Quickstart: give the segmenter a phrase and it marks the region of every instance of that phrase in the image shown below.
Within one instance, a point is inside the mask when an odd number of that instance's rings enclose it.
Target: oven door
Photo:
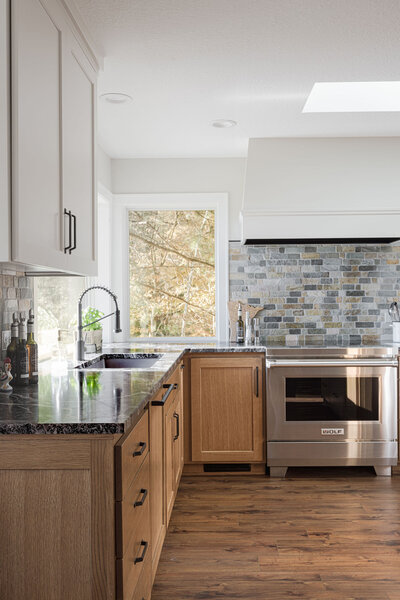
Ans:
[[[322,361],[286,362],[269,364],[267,371],[267,441],[341,441],[352,440],[375,441],[397,439],[397,370],[395,363],[377,364],[365,364],[367,361],[341,361],[332,362]]]

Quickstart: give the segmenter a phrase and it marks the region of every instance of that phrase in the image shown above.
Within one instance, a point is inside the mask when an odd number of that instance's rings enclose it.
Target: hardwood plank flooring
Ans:
[[[235,600],[282,600],[298,598],[310,600],[400,600],[400,476],[378,479],[370,469],[289,469],[287,479],[242,476],[222,477],[184,477],[181,482],[153,588],[152,600]]]

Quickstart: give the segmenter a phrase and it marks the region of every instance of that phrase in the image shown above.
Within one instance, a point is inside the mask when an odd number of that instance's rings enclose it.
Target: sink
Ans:
[[[143,369],[152,367],[161,358],[162,354],[132,354],[128,356],[121,356],[109,354],[110,355],[104,354],[99,357],[91,361],[86,362],[75,368],[82,370],[90,369],[91,370],[116,369],[136,369],[141,368]]]

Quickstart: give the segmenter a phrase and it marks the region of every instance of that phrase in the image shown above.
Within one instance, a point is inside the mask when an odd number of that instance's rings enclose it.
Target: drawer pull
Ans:
[[[74,223],[73,228],[74,240],[73,244],[69,249],[69,254],[71,254],[73,250],[75,250],[77,246],[76,233],[77,228],[76,225],[76,215],[75,215],[71,213],[71,217]]]
[[[180,425],[179,414],[175,412],[174,411],[173,416],[176,420],[176,434],[173,439],[173,441],[175,441],[179,438],[180,432]]]
[[[140,456],[143,454],[147,446],[146,442],[139,442],[140,450],[133,452],[133,457]]]
[[[161,400],[156,400],[152,401],[152,405],[155,406],[163,406],[168,398],[171,392],[176,389],[178,388],[178,384],[169,384],[171,385],[165,384],[164,383],[163,388],[167,388],[167,392],[162,396]]]
[[[133,506],[136,507],[141,506],[143,505],[148,494],[148,490],[143,488],[140,490],[140,494],[142,494],[142,496],[140,500],[135,501]]]
[[[64,247],[64,253],[67,253],[68,250],[70,254],[71,253],[72,241],[72,215],[71,211],[70,211],[65,208],[64,209],[64,215],[68,216],[68,235],[69,241],[68,245]]]
[[[142,540],[140,544],[141,548],[142,546],[143,548],[142,554],[134,559],[134,564],[136,564],[140,562],[143,562],[148,548],[148,542]]]

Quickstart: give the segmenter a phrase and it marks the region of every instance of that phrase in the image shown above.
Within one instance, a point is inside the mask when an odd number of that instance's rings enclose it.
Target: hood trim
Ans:
[[[368,237],[370,238],[288,238],[272,239],[274,238],[266,239],[247,239],[244,241],[244,245],[267,245],[284,246],[289,245],[336,244],[347,244],[352,245],[356,244],[369,245],[379,245],[394,244],[395,242],[400,245],[400,239],[396,237],[382,237],[374,238]]]

